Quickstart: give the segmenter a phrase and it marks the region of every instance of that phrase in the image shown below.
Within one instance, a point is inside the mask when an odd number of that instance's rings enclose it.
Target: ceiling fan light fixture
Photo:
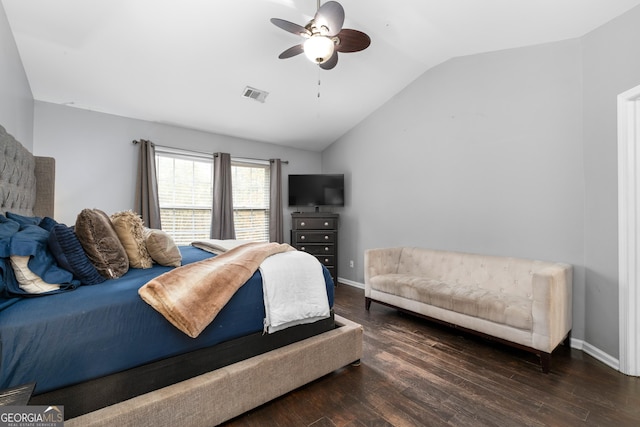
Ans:
[[[271,22],[281,29],[305,39],[302,43],[292,46],[281,53],[277,58],[286,59],[303,53],[314,63],[324,70],[332,70],[338,62],[338,53],[358,52],[367,48],[371,42],[369,36],[362,32],[357,30],[343,28],[345,16],[343,7],[336,1],[326,1],[322,6],[318,0],[317,10],[312,20],[303,26],[278,18],[271,18]]]
[[[318,34],[314,34],[304,42],[303,46],[305,54],[310,61],[320,64],[330,59],[334,52],[334,42],[332,38]]]

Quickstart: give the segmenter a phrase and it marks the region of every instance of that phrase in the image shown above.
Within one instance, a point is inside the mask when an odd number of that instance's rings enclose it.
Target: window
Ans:
[[[270,191],[270,167],[268,161],[254,161],[232,160],[232,180],[234,215],[234,223],[237,239],[242,239],[258,241],[269,241],[269,213]]]
[[[162,228],[172,236],[177,244],[184,245],[196,240],[210,238],[210,232],[213,198],[213,162],[211,157],[182,151],[156,147],[156,163]],[[234,223],[237,239],[260,241],[269,241],[269,229],[270,167],[268,161],[260,161],[232,159],[232,184],[234,211]]]
[[[162,228],[172,236],[177,244],[184,245],[196,240],[209,238],[212,212],[212,196],[213,166],[212,159],[170,151],[161,151],[156,148],[156,163]]]

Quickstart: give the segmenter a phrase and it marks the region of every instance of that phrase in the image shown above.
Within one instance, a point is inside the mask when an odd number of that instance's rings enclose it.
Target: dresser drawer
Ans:
[[[325,245],[311,244],[309,245],[301,244],[296,246],[298,250],[306,252],[310,254],[318,257],[326,255],[335,255],[335,245]]]
[[[297,230],[302,230],[306,229],[315,230],[321,230],[325,229],[330,230],[336,230],[336,220],[333,218],[294,218],[293,223],[293,228]]]
[[[332,255],[319,255],[315,257],[321,262],[321,263],[327,267],[335,266],[334,265],[335,261],[335,257]]]
[[[291,244],[296,249],[310,254],[317,258],[322,265],[330,272],[334,284],[337,284],[338,276],[338,237],[339,215],[331,212],[292,212],[292,224],[290,232]]]
[[[295,244],[314,243],[334,243],[336,239],[335,238],[335,232],[309,231],[295,231],[293,234]]]

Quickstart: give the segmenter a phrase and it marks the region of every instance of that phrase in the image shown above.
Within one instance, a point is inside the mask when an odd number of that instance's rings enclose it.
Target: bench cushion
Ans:
[[[395,271],[384,271],[388,273],[398,273],[416,276],[424,276],[452,284],[467,286],[476,286],[496,293],[507,292],[511,295],[524,298],[532,298],[531,286],[533,273],[553,263],[534,260],[506,257],[494,256],[417,248],[403,248],[396,267]]]
[[[479,287],[448,283],[427,277],[397,273],[380,275],[370,278],[371,289],[391,294],[456,312],[524,330],[531,331],[533,327],[532,306],[531,299],[496,291],[485,289]]]

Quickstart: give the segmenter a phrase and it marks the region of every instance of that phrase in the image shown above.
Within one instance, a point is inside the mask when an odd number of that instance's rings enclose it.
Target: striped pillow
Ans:
[[[90,261],[73,230],[64,224],[57,224],[52,227],[49,236],[48,243],[49,249],[58,263],[59,266],[71,272],[84,285],[92,285],[104,282],[106,279],[98,273],[95,267]]]

